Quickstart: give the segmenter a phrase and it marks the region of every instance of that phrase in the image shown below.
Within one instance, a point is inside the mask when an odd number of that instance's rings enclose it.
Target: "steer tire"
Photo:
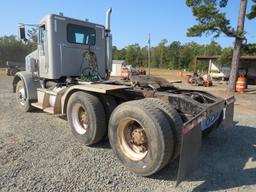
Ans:
[[[22,80],[18,81],[18,82],[16,86],[16,100],[18,104],[20,109],[24,112],[28,112],[32,110],[34,108],[31,105],[31,104],[28,98],[28,95],[26,87],[23,81]],[[23,90],[23,95],[24,95],[22,98],[21,94],[21,90]]]
[[[178,112],[166,102],[160,99],[156,98],[148,98],[141,100],[151,104],[162,111],[167,115],[170,126],[170,127],[172,130],[174,137],[174,151],[171,161],[176,159],[179,156],[181,148],[182,140],[183,122]]]
[[[71,128],[72,133],[78,141],[84,144],[89,146],[98,142],[103,138],[106,132],[106,120],[104,108],[98,97],[90,93],[79,91],[74,93],[73,93],[69,99],[67,106],[67,118]]]
[[[172,155],[173,151],[173,137],[168,120],[163,112],[157,108],[152,105],[145,102],[137,101],[130,101],[119,105],[113,112],[110,118],[109,123],[109,128],[108,132],[109,138],[110,143],[114,152],[121,162],[131,171],[139,175],[143,176],[147,176],[151,175],[155,173],[164,167],[169,161]],[[146,142],[145,146],[146,150],[142,152],[133,150],[135,145],[131,148],[132,143],[128,138],[132,138],[133,132],[138,127],[145,133],[146,137]]]

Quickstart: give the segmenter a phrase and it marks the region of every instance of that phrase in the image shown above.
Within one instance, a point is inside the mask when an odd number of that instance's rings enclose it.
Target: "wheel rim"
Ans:
[[[74,125],[74,127],[77,133],[81,134],[85,134],[88,130],[89,124],[89,119],[88,114],[82,105],[77,103],[77,104],[74,105],[72,109],[72,121]]]
[[[130,118],[126,118],[119,123],[117,130],[118,139],[119,145],[122,151],[125,155],[127,157],[132,160],[137,161],[144,159],[148,152],[148,141],[147,136],[145,130],[141,124],[137,121],[134,119]]]
[[[26,96],[24,87],[20,87],[18,91],[17,92],[17,99],[19,103],[23,106],[26,104]]]

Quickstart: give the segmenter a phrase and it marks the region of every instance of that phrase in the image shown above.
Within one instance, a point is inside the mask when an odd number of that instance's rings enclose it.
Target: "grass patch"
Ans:
[[[0,68],[0,74],[1,76],[6,75],[6,68]]]
[[[182,71],[180,70],[173,70],[163,69],[153,68],[150,70],[150,74],[152,75],[161,77],[169,79],[180,79],[181,77],[179,73],[180,72]],[[191,74],[190,72],[183,72],[183,77],[187,77],[185,76]],[[147,73],[148,75],[148,71],[146,68]]]

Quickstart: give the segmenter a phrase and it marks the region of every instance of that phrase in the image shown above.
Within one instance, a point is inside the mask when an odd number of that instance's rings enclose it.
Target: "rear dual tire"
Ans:
[[[156,98],[147,98],[142,100],[149,103],[159,109],[166,114],[166,119],[167,117],[170,127],[170,128],[173,134],[174,144],[174,151],[171,160],[174,160],[179,156],[181,148],[182,140],[182,132],[183,122],[178,112],[168,103],[160,99]]]
[[[71,128],[72,133],[77,140],[82,143],[89,146],[94,144],[98,142],[105,136],[106,130],[106,117],[103,105],[102,104],[97,96],[90,93],[79,91],[71,95],[67,105],[67,118]]]
[[[115,109],[110,118],[108,134],[110,143],[114,152],[121,162],[130,170],[138,175],[147,176],[154,174],[165,166],[169,162],[173,155],[174,149],[174,144],[175,140],[173,134],[168,115],[164,111],[153,105],[151,101],[142,99],[144,100],[126,102],[120,105]],[[141,152],[135,149],[142,147],[141,145],[147,149]],[[137,139],[142,136],[141,140]],[[146,144],[142,143],[147,140]]]
[[[143,176],[148,176],[154,174],[168,164],[169,161],[174,159],[179,152],[181,139],[180,119],[179,114],[166,103],[158,99],[144,99],[141,100],[126,102],[116,107],[116,108],[112,113],[109,120],[108,134],[110,143],[115,154],[128,169],[137,174]],[[105,113],[114,109],[110,106],[107,108],[101,102],[102,98],[96,96],[96,95],[84,92],[77,92],[70,96],[67,108],[67,115],[73,135],[81,142],[86,145],[91,145],[98,142],[104,137],[106,130],[106,123],[108,119]],[[110,101],[110,105],[115,105],[116,103]],[[86,124],[86,129],[82,126]]]

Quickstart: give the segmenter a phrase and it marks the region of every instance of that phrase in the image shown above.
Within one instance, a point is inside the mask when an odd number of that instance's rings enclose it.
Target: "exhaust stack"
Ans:
[[[110,29],[110,19],[112,11],[112,8],[109,8],[106,13],[106,19],[105,30],[108,32],[112,31]]]
[[[107,72],[107,78],[109,77],[112,70],[112,38],[110,26],[110,17],[112,12],[112,8],[109,8],[106,13],[106,20],[105,29],[106,45],[106,65],[107,69],[106,74]]]

